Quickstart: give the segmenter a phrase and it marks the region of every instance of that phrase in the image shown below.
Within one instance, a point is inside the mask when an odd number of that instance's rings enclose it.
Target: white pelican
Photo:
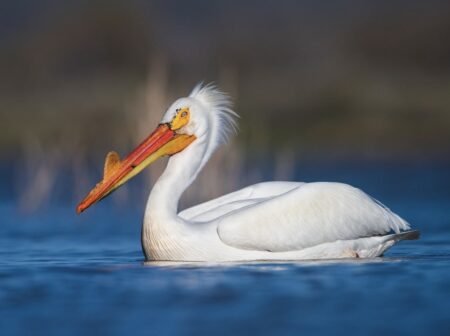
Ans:
[[[312,183],[290,182],[267,182],[256,184],[190,208],[178,213],[177,209],[180,196],[195,179],[217,147],[225,142],[230,132],[234,130],[236,113],[232,111],[228,97],[212,85],[197,85],[188,97],[178,99],[168,109],[156,130],[122,161],[116,152],[107,153],[103,179],[76,208],[79,213],[106,196],[160,157],[170,155],[165,171],[155,184],[149,196],[142,227],[142,248],[147,260],[172,261],[214,261],[293,260],[337,258],[366,258],[379,256],[399,240],[419,238],[419,231],[411,231],[408,223],[383,205],[358,189],[346,184],[325,182]]]

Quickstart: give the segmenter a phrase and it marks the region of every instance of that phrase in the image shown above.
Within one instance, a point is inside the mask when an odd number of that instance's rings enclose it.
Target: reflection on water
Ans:
[[[250,269],[254,267],[261,271],[267,270],[270,271],[285,271],[287,266],[322,266],[334,264],[360,264],[396,261],[401,261],[401,258],[383,258],[373,258],[361,259],[349,258],[329,259],[325,260],[321,259],[313,260],[304,260],[294,261],[290,260],[264,261],[265,260],[257,261],[235,261],[215,263],[216,262],[201,262],[179,261],[144,261],[143,265],[151,267],[183,268],[193,268],[216,267],[226,267]]]
[[[450,199],[448,170],[422,170],[422,176],[412,168],[383,170],[382,185],[372,171],[361,169],[356,171],[342,169],[327,173],[329,179],[349,182],[357,185],[389,204],[392,209],[400,213],[423,233],[419,241],[400,242],[382,258],[366,260],[357,259],[293,262],[205,263],[144,262],[140,248],[140,226],[143,204],[130,208],[118,208],[106,201],[82,217],[75,216],[72,205],[55,205],[33,215],[21,215],[14,204],[3,202],[0,206],[0,314],[1,334],[65,335],[182,334],[202,335],[259,334],[302,334],[306,333],[379,335],[384,334],[448,334],[450,327],[450,226],[448,214]],[[319,170],[306,166],[302,171],[305,180],[323,180]]]
[[[28,238],[16,239],[14,243],[2,248],[0,272],[0,301],[2,326],[7,334],[25,333],[32,328],[34,334],[50,335],[73,334],[119,334],[131,330],[137,334],[147,334],[149,329],[157,333],[188,334],[214,333],[221,334],[236,333],[240,334],[257,333],[263,334],[319,331],[325,334],[333,333],[343,334],[351,330],[359,333],[376,335],[382,332],[418,334],[428,331],[441,334],[450,327],[448,318],[450,285],[450,247],[448,243],[428,243],[428,238],[415,242],[405,242],[384,258],[369,260],[349,260],[261,263],[230,263],[220,264],[143,262],[137,241],[125,237],[123,242],[112,239],[102,242],[74,243],[75,247],[68,247],[69,242],[55,238],[43,239],[37,244],[27,247]],[[23,318],[30,322],[24,325]]]
[[[313,332],[346,334],[350,330],[363,334],[377,335],[383,332],[393,333],[420,334],[424,332],[443,333],[450,327],[448,318],[450,283],[450,249],[448,244],[435,244],[430,249],[426,241],[404,244],[400,251],[395,249],[389,257],[365,261],[353,260],[297,262],[204,264],[200,263],[143,263],[138,250],[133,242],[114,248],[82,246],[59,257],[58,252],[64,246],[51,240],[45,241],[48,247],[39,252],[39,257],[18,248],[2,254],[2,260],[9,259],[0,266],[1,285],[0,290],[2,328],[9,334],[26,333],[31,329],[34,334],[50,335],[73,334],[121,334],[132,329],[135,334],[148,334],[148,329],[156,333],[218,334],[279,333]],[[23,318],[30,322],[24,325]]]

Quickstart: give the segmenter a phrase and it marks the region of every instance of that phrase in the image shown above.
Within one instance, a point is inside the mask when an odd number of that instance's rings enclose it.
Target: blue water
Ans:
[[[399,243],[382,258],[366,261],[297,262],[226,264],[173,264],[144,263],[140,247],[140,225],[144,203],[140,201],[132,207],[118,207],[109,199],[80,216],[75,216],[73,204],[56,202],[33,214],[23,214],[14,201],[4,197],[0,209],[0,335],[161,335],[165,334],[210,335],[246,335],[251,334],[274,335],[301,335],[307,333],[348,335],[417,334],[450,335],[450,165],[442,163],[430,164],[397,164],[385,164],[377,166],[351,164],[342,166],[318,165],[304,165],[299,171],[304,180],[332,180],[353,183],[387,204],[422,232],[421,240]]]

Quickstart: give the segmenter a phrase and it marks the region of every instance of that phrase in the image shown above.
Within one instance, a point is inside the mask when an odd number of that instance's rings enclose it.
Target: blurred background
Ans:
[[[99,335],[148,334],[149,329],[158,334],[226,335],[253,334],[297,334],[321,329],[322,334],[348,335],[349,330],[362,335],[449,334],[450,243],[450,1],[433,1],[342,1],[244,0],[240,1],[124,0],[0,0],[0,323],[3,335]],[[232,96],[241,131],[219,150],[181,200],[180,209],[254,183],[271,180],[338,181],[357,186],[390,207],[423,233],[420,240],[397,245],[383,258],[367,262],[263,264],[244,265],[144,267],[140,243],[140,228],[148,194],[167,161],[157,162],[112,195],[77,217],[74,207],[101,178],[106,152],[116,149],[123,157],[153,130],[172,101],[188,94],[198,82],[213,82]]]
[[[12,204],[26,214],[54,205],[74,206],[101,177],[104,155],[113,149],[124,155],[150,132],[173,100],[188,93],[199,81],[214,82],[233,97],[235,109],[240,115],[240,131],[230,144],[219,152],[184,198],[182,206],[205,200],[248,184],[268,179],[329,180],[333,178],[348,181],[337,171],[343,167],[360,167],[346,175],[353,178],[360,172],[376,184],[385,170],[396,166],[403,177],[401,167],[419,165],[408,184],[421,179],[422,165],[447,169],[450,143],[450,3],[443,1],[323,1],[191,1],[45,0],[39,1],[1,1],[0,8],[0,201]],[[165,165],[162,161],[112,197],[111,203],[127,207],[135,197],[141,210],[151,186]]]

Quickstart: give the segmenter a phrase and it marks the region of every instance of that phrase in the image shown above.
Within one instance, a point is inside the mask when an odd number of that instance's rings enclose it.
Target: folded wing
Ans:
[[[184,210],[178,214],[181,217],[186,220],[203,222],[206,221],[213,221],[233,211],[262,202],[292,190],[304,184],[300,182],[291,182],[277,181],[275,182],[264,182],[252,185],[231,193]]]
[[[220,238],[225,244],[242,249],[278,252],[297,250],[317,245],[322,243],[340,240],[348,240],[385,234],[391,231],[398,232],[409,229],[408,223],[377,201],[358,189],[345,184],[321,182],[317,183],[300,184],[281,193],[273,195],[254,203],[230,211],[217,218],[217,231]]]

